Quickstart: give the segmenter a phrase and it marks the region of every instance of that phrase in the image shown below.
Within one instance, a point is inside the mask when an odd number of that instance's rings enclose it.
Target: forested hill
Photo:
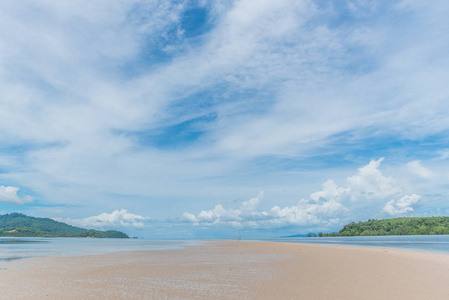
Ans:
[[[125,233],[113,230],[101,231],[91,229],[89,230],[73,226],[47,218],[37,218],[18,213],[12,213],[10,214],[0,215],[0,236],[7,237],[84,237],[107,238],[129,238]]]
[[[344,226],[338,233],[324,234],[318,234],[321,236],[366,236],[389,235],[438,235],[449,234],[449,217],[424,217],[420,218],[414,217],[402,217],[404,218],[399,218],[376,220],[369,220],[365,222],[359,222],[357,223],[353,222]]]

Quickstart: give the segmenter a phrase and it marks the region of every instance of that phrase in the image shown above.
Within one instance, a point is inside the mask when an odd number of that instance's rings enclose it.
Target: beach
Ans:
[[[137,251],[119,252],[97,255],[39,257],[0,263],[0,299],[280,299],[449,299],[449,255],[397,250],[354,247],[243,241],[211,241],[181,249],[157,251]]]

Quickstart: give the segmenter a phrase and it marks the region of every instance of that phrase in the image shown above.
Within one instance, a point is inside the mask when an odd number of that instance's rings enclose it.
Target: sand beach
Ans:
[[[1,299],[449,299],[449,255],[397,250],[281,243],[237,241],[213,241],[179,250],[120,252],[98,255],[46,257],[34,258],[1,263],[0,276]]]

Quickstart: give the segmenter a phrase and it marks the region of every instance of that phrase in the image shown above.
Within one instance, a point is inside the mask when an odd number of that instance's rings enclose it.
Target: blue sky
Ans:
[[[386,217],[449,215],[449,37],[449,5],[444,1],[425,2],[410,0],[384,1],[355,0],[333,1],[318,0],[284,1],[252,0],[228,1],[81,1],[1,1],[0,11],[0,213],[18,212],[41,217],[49,217],[79,226],[102,229],[118,229],[139,237],[233,238],[240,232],[246,237],[270,237],[314,231],[334,232],[347,222]]]

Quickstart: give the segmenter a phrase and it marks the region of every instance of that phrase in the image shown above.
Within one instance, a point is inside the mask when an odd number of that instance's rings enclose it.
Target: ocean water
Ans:
[[[112,252],[124,251],[147,250],[160,250],[179,249],[188,246],[201,244],[201,241],[193,240],[160,240],[138,239],[97,239],[75,238],[11,238],[0,238],[0,262],[6,262],[25,258],[49,256],[76,255],[101,254]]]
[[[266,241],[310,244],[327,245],[356,246],[354,247],[386,248],[391,249],[406,250],[437,253],[449,254],[449,235],[416,235],[412,236],[372,236],[350,237],[311,237],[266,239]]]
[[[100,254],[122,251],[149,250],[161,250],[178,249],[193,245],[201,245],[205,241],[193,240],[163,240],[141,239],[94,239],[72,238],[0,238],[0,262],[4,263],[15,260],[34,257]],[[425,236],[383,236],[361,237],[349,237],[283,238],[258,240],[263,241],[328,245],[352,246],[359,247],[384,248],[449,254],[449,235],[443,235],[431,236],[427,235]]]

